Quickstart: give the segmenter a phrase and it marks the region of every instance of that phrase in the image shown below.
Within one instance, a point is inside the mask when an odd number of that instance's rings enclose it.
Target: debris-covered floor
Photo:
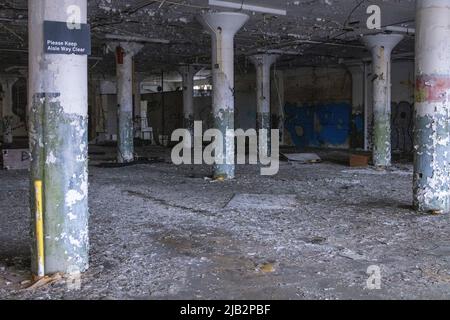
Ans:
[[[143,155],[160,157],[166,161],[119,168],[101,168],[94,165],[113,156],[114,147],[91,148],[90,177],[90,217],[91,265],[89,271],[81,277],[81,290],[69,290],[64,280],[33,290],[25,290],[29,276],[29,244],[28,173],[23,171],[0,171],[0,299],[166,299],[309,299],[448,298],[450,290],[450,220],[448,216],[430,216],[420,215],[411,210],[412,165],[398,164],[388,173],[369,169],[356,169],[334,162],[306,165],[283,162],[279,175],[272,177],[259,176],[259,168],[248,166],[239,167],[236,181],[214,182],[204,178],[209,174],[208,168],[176,167],[169,162],[170,151],[152,147],[139,150]],[[372,265],[380,266],[382,271],[381,290],[366,289],[367,268]]]

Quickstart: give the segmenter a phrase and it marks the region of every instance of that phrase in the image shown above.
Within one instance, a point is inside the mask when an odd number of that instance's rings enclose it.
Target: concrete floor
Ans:
[[[175,167],[169,162],[170,151],[154,147],[138,150],[143,155],[155,155],[166,160],[160,163],[144,164],[122,168],[99,168],[94,165],[113,156],[114,148],[91,148],[90,177],[90,215],[91,267],[82,277],[81,290],[69,290],[63,281],[32,291],[22,289],[21,282],[29,278],[29,247],[28,172],[0,171],[0,299],[308,299],[363,299],[450,298],[450,218],[446,216],[423,216],[411,210],[412,165],[399,163],[389,172],[380,172],[370,169],[355,169],[330,161],[312,165],[282,163],[280,173],[273,177],[260,177],[259,168],[248,166],[239,167],[236,181],[214,182],[204,178],[210,171],[205,167]],[[382,271],[382,290],[367,290],[367,267],[378,264]],[[257,209],[265,197],[251,195],[266,195],[273,210]],[[230,203],[243,195],[243,200]]]

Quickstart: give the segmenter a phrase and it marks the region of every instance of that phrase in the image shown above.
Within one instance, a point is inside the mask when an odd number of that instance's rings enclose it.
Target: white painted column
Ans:
[[[75,6],[80,9],[82,25],[87,23],[87,0],[28,0],[29,65],[29,131],[31,157],[31,206],[32,226],[36,226],[36,190],[34,185],[38,180],[42,182],[44,232],[44,248],[45,274],[83,272],[89,267],[88,250],[89,246],[88,235],[88,151],[87,131],[88,111],[88,59],[86,55],[46,54],[44,48],[43,21],[67,22],[68,18],[69,6]],[[32,272],[37,275],[38,261],[35,228],[32,228],[33,241],[32,250]]]
[[[414,174],[413,191],[414,206],[419,212],[434,213],[450,213],[450,80],[450,5],[448,0],[424,0],[416,2],[416,72],[414,147],[415,151],[414,164]]]
[[[271,142],[270,140],[271,134],[271,119],[270,100],[271,102],[270,93],[270,85],[271,81],[270,73],[271,67],[279,57],[279,55],[267,54],[260,54],[249,57],[251,62],[255,65],[256,70],[257,104],[257,110],[256,127],[258,131],[263,130],[267,130],[267,144],[262,143],[259,144],[259,148],[263,154],[269,154]]]
[[[373,162],[376,167],[383,168],[391,166],[391,54],[394,47],[403,39],[403,35],[393,34],[377,34],[362,37],[363,42],[372,53],[372,59],[373,73],[375,78],[373,82],[373,114],[374,118],[373,151]]]
[[[191,132],[191,136],[193,139],[194,129],[194,96],[193,98],[194,92],[194,77],[196,73],[201,69],[197,67],[192,65],[187,65],[179,68],[179,72],[182,76],[183,92],[183,126]]]
[[[114,44],[116,51],[117,94],[118,106],[118,124],[117,159],[118,163],[128,163],[134,161],[134,139],[133,116],[133,58],[144,46],[140,44],[124,42]]]
[[[212,35],[212,65],[213,91],[212,104],[214,123],[214,127],[222,132],[224,139],[223,145],[225,150],[221,153],[216,153],[216,162],[213,175],[215,179],[233,179],[235,176],[235,169],[234,160],[235,154],[234,133],[232,137],[226,135],[230,131],[234,131],[234,37],[238,30],[248,21],[249,16],[245,14],[232,12],[220,12],[216,13],[205,13],[199,18],[204,27]]]

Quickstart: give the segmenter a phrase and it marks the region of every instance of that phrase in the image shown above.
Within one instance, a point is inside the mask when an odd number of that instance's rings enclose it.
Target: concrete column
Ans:
[[[44,233],[45,274],[82,272],[88,268],[88,164],[87,150],[88,144],[87,137],[88,79],[87,75],[88,67],[87,56],[56,54],[44,54],[43,24],[44,20],[67,22],[68,6],[78,6],[81,11],[81,23],[87,23],[87,0],[28,0],[28,26],[29,44],[29,131],[31,157],[31,208],[32,226],[35,226],[36,219],[35,192],[34,182],[42,181]],[[35,228],[32,227],[32,271],[37,275],[37,257]]]
[[[118,115],[118,139],[117,143],[118,147],[117,158],[118,163],[126,163],[134,161],[134,141],[133,118],[133,57],[142,49],[143,45],[135,43],[117,43],[113,45],[116,49],[116,63],[117,85]]]
[[[272,64],[279,58],[279,55],[263,54],[250,56],[250,59],[255,66],[256,70],[257,103],[257,112],[256,127],[258,131],[263,129],[267,130],[267,144],[259,144],[259,148],[263,153],[268,155],[270,152],[271,123],[270,96],[270,85],[271,81],[270,72]]]
[[[275,85],[273,86],[274,92],[274,98],[271,99],[274,101],[276,120],[275,122],[280,132],[280,144],[281,146],[285,145],[285,113],[284,109],[285,103],[285,95],[284,75],[283,71],[277,70],[274,77]]]
[[[448,0],[424,0],[416,2],[416,80],[414,146],[415,150],[414,167],[414,206],[418,211],[436,213],[450,213],[450,207],[450,118],[450,18],[450,8]]]
[[[372,62],[374,78],[373,83],[373,115],[374,119],[373,148],[373,161],[375,166],[380,168],[389,167],[391,164],[391,76],[391,54],[394,47],[403,39],[403,35],[391,34],[378,34],[374,35],[363,36],[363,41],[372,54]]]
[[[193,97],[194,89],[193,91],[194,83],[194,77],[196,73],[201,69],[197,67],[192,65],[187,65],[179,68],[179,72],[182,76],[183,90],[183,124],[184,128],[189,130],[191,133],[191,137],[193,137],[194,131],[194,104]]]
[[[353,148],[364,148],[364,137],[363,128],[361,131],[362,135],[358,135],[358,132],[356,120],[359,116],[362,121],[362,116],[364,112],[364,68],[363,64],[356,64],[347,66],[348,71],[351,73],[352,79],[352,120],[351,137],[350,146]]]
[[[13,95],[12,90],[15,83],[17,82],[18,78],[14,77],[8,77],[0,80],[0,84],[2,87],[4,95],[2,99],[2,120],[1,118],[3,124],[2,128],[3,132],[3,144],[13,144],[13,130],[14,125],[18,123],[19,119],[13,112]]]
[[[219,129],[222,133],[224,137],[224,152],[215,154],[217,164],[214,165],[214,178],[219,179],[233,179],[235,175],[235,167],[234,163],[235,149],[234,138],[227,137],[227,132],[234,129],[234,37],[238,30],[247,22],[249,18],[246,14],[231,12],[221,12],[217,13],[207,13],[202,15],[199,19],[207,31],[209,31],[212,37],[212,67],[213,91],[212,104],[214,124],[214,128]],[[224,164],[218,164],[221,160]]]

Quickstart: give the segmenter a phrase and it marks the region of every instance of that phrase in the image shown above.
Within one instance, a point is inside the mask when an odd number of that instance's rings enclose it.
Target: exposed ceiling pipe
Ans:
[[[352,66],[361,64],[362,63],[371,63],[372,59],[371,57],[365,57],[361,59],[357,59],[349,60],[341,59],[339,60],[339,64],[344,64],[348,66]],[[413,52],[402,52],[404,53],[400,53],[392,54],[391,58],[392,60],[401,59],[414,59],[415,53]]]
[[[209,5],[211,6],[215,6],[227,8],[244,10],[263,13],[278,15],[287,15],[287,11],[282,9],[267,7],[255,5],[251,5],[243,3],[244,2],[240,3],[218,0],[209,0]]]
[[[310,40],[297,40],[294,42],[301,44],[318,44],[330,46],[349,47],[363,49],[366,48],[362,45],[349,44],[345,43],[330,42],[326,42]]]
[[[284,51],[281,49],[277,49],[279,48],[288,47],[297,45],[302,44],[308,44],[323,45],[330,46],[347,47],[352,48],[365,49],[366,48],[362,45],[352,44],[342,43],[322,41],[306,40],[296,40],[294,41],[272,47],[271,49],[260,49],[266,52],[275,50],[279,50]],[[290,50],[289,52],[293,55],[295,51]],[[298,54],[300,53],[295,53]]]
[[[108,34],[104,35],[103,39],[120,41],[131,42],[152,43],[169,44],[170,42],[169,40],[163,39],[150,38],[139,36],[129,36],[121,35]]]
[[[399,33],[404,33],[413,35],[415,34],[415,30],[414,28],[410,28],[397,26],[389,26],[385,27],[386,32],[387,31]]]
[[[246,55],[249,56],[256,54],[266,53],[267,54],[272,54],[291,55],[301,55],[301,53],[297,51],[291,50],[273,49],[266,50],[262,49],[256,49],[258,50],[253,50],[247,53]]]

